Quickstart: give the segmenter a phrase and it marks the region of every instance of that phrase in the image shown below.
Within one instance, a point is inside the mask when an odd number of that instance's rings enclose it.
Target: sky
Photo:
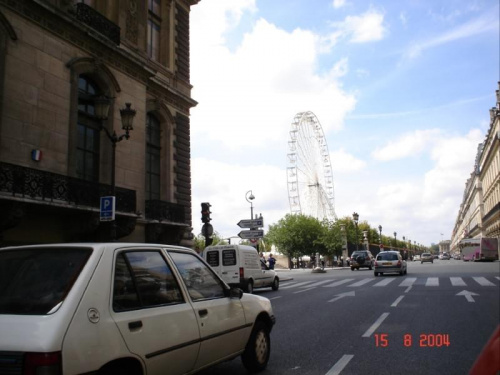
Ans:
[[[290,135],[296,114],[304,112],[313,112],[326,143],[333,177],[335,214],[340,219],[354,213],[373,227],[383,226],[382,233],[428,246],[450,238],[462,200],[465,184],[473,169],[478,146],[484,140],[490,125],[489,109],[496,105],[495,93],[500,79],[500,13],[498,0],[209,0],[202,0],[191,8],[190,31],[192,97],[199,103],[191,111],[192,223],[195,236],[201,233],[201,202],[210,202],[213,229],[224,238],[236,236],[242,229],[236,223],[250,219],[251,210],[264,218],[264,231],[291,212],[287,174]],[[303,147],[305,157],[317,161],[317,148],[312,144]],[[255,198],[251,205],[247,199],[250,190]],[[320,159],[317,163],[319,172],[325,171]]]

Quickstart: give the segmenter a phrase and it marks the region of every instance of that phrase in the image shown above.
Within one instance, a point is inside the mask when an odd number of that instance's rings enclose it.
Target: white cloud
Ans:
[[[353,95],[343,91],[329,72],[324,78],[316,73],[318,65],[317,57],[321,52],[321,40],[314,32],[299,29],[289,32],[280,29],[263,19],[258,20],[251,31],[245,35],[240,45],[232,52],[221,43],[221,36],[226,29],[219,28],[216,36],[213,30],[207,33],[204,27],[199,27],[200,18],[207,17],[213,21],[221,18],[222,7],[211,8],[215,14],[205,14],[202,1],[192,11],[193,22],[192,39],[193,40],[191,65],[192,69],[193,96],[200,104],[192,110],[191,120],[194,128],[193,137],[222,142],[227,146],[237,149],[248,145],[252,140],[256,147],[269,147],[272,142],[282,142],[287,136],[290,124],[297,112],[309,110],[315,113],[320,119],[325,132],[342,128],[345,115],[354,109],[356,101]],[[342,60],[333,68],[337,75],[347,72],[347,62]],[[244,10],[251,7],[245,2],[246,7],[238,8]]]
[[[437,129],[433,129],[429,130],[418,130],[404,134],[397,139],[393,141],[388,142],[384,147],[375,149],[372,153],[372,155],[376,160],[385,161],[396,160],[421,153],[423,150],[427,149],[436,142],[441,133],[441,131]]]
[[[383,13],[374,10],[370,10],[359,16],[347,16],[344,21],[331,24],[336,28],[339,29],[344,37],[349,37],[351,43],[363,43],[381,40],[388,33],[383,23],[384,17]]]
[[[424,41],[419,42],[411,45],[406,54],[406,57],[412,59],[417,57],[425,50],[462,39],[492,31],[498,32],[498,15],[492,14],[488,14],[475,19],[451,30]]]
[[[332,169],[335,177],[335,173],[356,173],[366,167],[366,162],[360,159],[356,159],[353,155],[348,153],[344,149],[340,149],[330,153],[330,157],[332,165]]]
[[[344,0],[333,0],[333,7],[337,9],[345,6],[346,5],[346,1]]]

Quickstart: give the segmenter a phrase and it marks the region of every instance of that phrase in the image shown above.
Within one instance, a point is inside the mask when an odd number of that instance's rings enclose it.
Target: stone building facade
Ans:
[[[0,0],[0,245],[81,241],[101,241],[114,240],[191,245],[190,108],[197,104],[191,95],[189,56],[189,10],[200,0]],[[100,202],[102,196],[116,195],[115,222],[101,221]],[[134,115],[132,131],[123,126],[127,113]]]
[[[452,234],[451,251],[457,251],[460,240],[467,238],[492,237],[500,238],[500,81],[499,88],[496,92],[496,105],[490,109],[490,126],[484,141],[479,145],[474,170],[467,182],[463,198]]]

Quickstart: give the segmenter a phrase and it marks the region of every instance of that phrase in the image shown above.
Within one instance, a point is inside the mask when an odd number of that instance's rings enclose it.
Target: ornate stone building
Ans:
[[[191,245],[190,108],[197,104],[191,97],[189,34],[189,9],[200,0],[0,0],[0,245],[78,241],[96,241],[116,239],[123,241],[152,242]],[[116,195],[115,221],[101,221],[100,197]],[[133,116],[133,130],[126,122]]]
[[[493,237],[500,238],[500,81],[499,88],[496,92],[496,106],[490,109],[490,126],[483,143],[479,144],[474,170],[467,182],[462,203],[457,217],[452,235],[451,251],[457,251],[459,242],[464,238]]]

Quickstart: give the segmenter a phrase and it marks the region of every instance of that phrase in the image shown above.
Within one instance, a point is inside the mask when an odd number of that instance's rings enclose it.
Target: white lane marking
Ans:
[[[427,287],[431,286],[432,287],[439,286],[439,278],[435,277],[428,277],[425,286]]]
[[[355,292],[353,291],[349,292],[342,293],[338,295],[334,298],[326,302],[333,302],[337,300],[347,296],[351,296],[353,297],[355,296]]]
[[[375,287],[381,287],[386,286],[390,283],[396,279],[392,278],[388,278],[386,279],[385,279],[373,285]]]
[[[494,284],[489,281],[484,277],[473,277],[474,280],[482,286],[495,286],[495,284]]]
[[[496,279],[500,280],[500,277],[497,276]]]
[[[371,278],[367,278],[350,285],[347,286],[352,287],[358,287],[368,283],[374,280]]]
[[[354,356],[355,355],[343,355],[339,361],[325,374],[328,375],[336,375],[340,374],[342,370],[346,367],[349,362]]]
[[[355,279],[345,279],[343,280],[342,280],[335,282],[331,284],[325,285],[322,287],[333,287],[338,286],[351,281]]]
[[[397,307],[398,303],[405,297],[403,296],[401,296],[397,298],[395,302],[392,303],[391,307]]]
[[[315,284],[312,284],[305,286],[306,287],[318,286],[325,283],[333,281],[331,279],[330,280],[326,280],[314,283]],[[302,287],[303,288],[305,287],[304,286]]]
[[[275,297],[269,298],[269,300],[272,300],[277,299],[283,297],[281,296],[277,296]]]
[[[408,293],[412,288],[412,286],[408,286],[404,293]]]
[[[476,295],[476,296],[480,294],[478,294],[464,290],[456,294],[458,296],[465,296],[466,300],[469,302],[475,302],[474,298],[472,296]]]
[[[417,278],[414,278],[408,277],[403,281],[401,282],[399,286],[406,287],[411,286],[416,282]]]
[[[461,277],[450,277],[450,280],[452,284],[452,286],[466,286],[466,284]]]
[[[302,282],[293,284],[291,285],[287,284],[286,286],[282,287],[279,288],[281,289],[287,289],[292,288],[303,285],[313,282],[311,281],[305,281],[307,282]]]
[[[306,289],[305,289],[294,292],[293,293],[295,294],[305,292],[316,288],[314,287]]]
[[[383,313],[377,320],[362,336],[363,337],[370,337],[375,331],[389,315],[389,313]]]

